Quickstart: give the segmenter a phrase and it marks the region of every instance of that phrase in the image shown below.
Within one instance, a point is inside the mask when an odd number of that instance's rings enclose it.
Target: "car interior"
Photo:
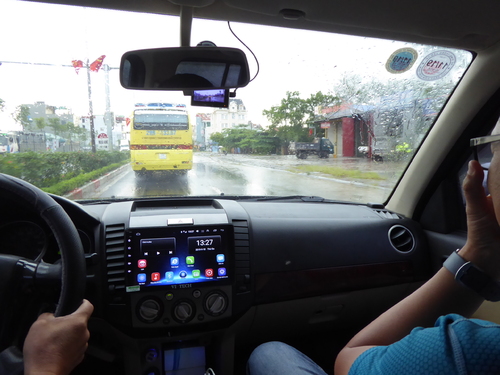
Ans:
[[[179,48],[132,47],[121,63],[120,74],[122,86],[133,90],[182,91],[186,94],[209,88],[224,89],[251,86],[254,67],[251,53],[224,55],[223,46],[195,47],[199,41],[190,39],[191,25],[198,18],[395,40],[471,52],[471,61],[385,201],[360,203],[308,197],[177,196],[134,199],[73,200],[44,192],[21,180],[5,175],[0,176],[0,211],[10,213],[1,219],[4,229],[12,221],[26,220],[36,222],[51,236],[47,247],[53,250],[42,260],[22,240],[16,249],[0,253],[0,312],[2,317],[0,351],[21,346],[27,329],[39,312],[57,301],[57,315],[69,314],[85,297],[96,307],[89,323],[91,337],[84,361],[74,370],[74,374],[136,375],[203,374],[209,369],[217,375],[245,374],[247,359],[254,348],[267,341],[282,341],[297,347],[332,375],[336,354],[356,332],[429,279],[441,266],[448,255],[465,244],[467,232],[464,201],[461,186],[472,152],[469,139],[489,134],[500,117],[500,25],[497,18],[500,4],[485,0],[457,2],[366,1],[224,0],[55,0],[34,2],[179,16]],[[154,285],[139,271],[149,263],[166,272],[165,262],[175,269],[178,259],[194,262],[193,253],[204,270],[198,282]],[[226,63],[226,72],[235,65],[240,75],[214,85],[185,79],[163,84],[167,71],[175,71],[186,59],[182,53],[192,53],[188,61],[198,61],[181,72],[209,78],[211,64]],[[486,301],[474,317],[500,322],[500,307]],[[145,29],[149,25],[128,25]]]

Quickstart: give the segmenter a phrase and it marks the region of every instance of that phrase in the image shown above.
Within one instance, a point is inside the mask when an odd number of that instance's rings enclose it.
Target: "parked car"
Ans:
[[[332,375],[336,354],[359,329],[428,280],[447,256],[465,243],[467,232],[461,183],[471,154],[469,139],[488,134],[500,117],[500,52],[499,3],[481,0],[457,2],[365,1],[189,1],[51,0],[43,1],[3,1],[0,5],[2,49],[0,72],[0,109],[12,115],[1,131],[26,131],[38,125],[89,148],[88,153],[36,152],[0,156],[0,263],[7,268],[0,273],[0,351],[21,348],[27,329],[41,311],[51,310],[62,316],[72,312],[84,297],[96,307],[89,323],[91,337],[85,359],[73,374],[174,374],[173,363],[184,357],[201,374],[210,368],[218,375],[244,375],[246,361],[254,348],[265,341],[280,340],[299,348]],[[129,117],[137,103],[186,105],[193,137],[201,144],[217,145],[205,151],[193,151],[189,144],[172,141],[179,125],[145,120],[144,137],[157,137],[133,146],[166,160],[181,151],[193,154],[193,168],[186,173],[146,175],[136,179],[124,153],[96,151],[97,134],[110,133],[89,121],[96,115]],[[299,160],[285,152],[289,143],[311,135],[328,139],[335,147],[335,157]],[[226,98],[215,107],[190,105],[194,90],[222,89]],[[407,143],[404,158],[383,157],[383,163],[375,163],[369,150],[383,144],[387,151]],[[40,120],[55,117],[62,106],[74,119],[71,126],[53,131],[59,124]],[[495,321],[499,305],[484,303],[475,316]],[[51,108],[51,114],[28,112],[42,100]],[[150,53],[165,54],[155,70],[145,56]],[[174,60],[195,50],[201,60]],[[242,151],[224,156],[216,151],[223,140],[225,149]],[[234,61],[222,53],[221,46],[236,50]],[[127,122],[110,125],[130,134]],[[214,78],[221,70],[229,74]],[[194,72],[201,65],[208,70]]]

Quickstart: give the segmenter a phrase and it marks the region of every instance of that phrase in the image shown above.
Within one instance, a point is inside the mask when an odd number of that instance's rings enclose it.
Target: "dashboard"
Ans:
[[[168,369],[169,355],[198,359],[187,366],[212,367],[219,373],[232,373],[238,359],[234,353],[234,347],[286,335],[292,325],[297,333],[313,329],[326,332],[333,327],[352,324],[360,310],[370,308],[374,314],[402,298],[430,276],[427,245],[423,231],[416,222],[381,207],[335,203],[214,199],[157,199],[92,203],[79,203],[53,196],[68,213],[78,230],[84,246],[87,268],[87,298],[95,305],[95,312],[90,322],[91,338],[88,355],[108,373],[169,375],[174,369]],[[24,210],[22,215],[13,207],[4,207],[19,214],[0,224],[0,246],[13,252],[29,249],[25,256],[31,259],[57,262],[59,250],[49,230],[40,219]]]

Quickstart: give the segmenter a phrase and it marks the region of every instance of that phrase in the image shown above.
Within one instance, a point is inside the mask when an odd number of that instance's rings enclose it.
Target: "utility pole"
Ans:
[[[111,111],[110,98],[109,71],[113,68],[110,68],[108,64],[104,64],[103,69],[105,73],[105,90],[106,106],[104,118],[105,123],[107,128],[108,140],[108,150],[113,151],[114,144],[113,143],[113,133],[112,133],[114,126],[114,120],[113,115]]]
[[[93,108],[91,90],[91,80],[90,71],[89,60],[87,59],[86,69],[87,73],[87,81],[88,91],[89,107],[90,125],[90,129],[91,143],[92,153],[95,153],[96,151],[95,133],[94,126],[94,121]]]

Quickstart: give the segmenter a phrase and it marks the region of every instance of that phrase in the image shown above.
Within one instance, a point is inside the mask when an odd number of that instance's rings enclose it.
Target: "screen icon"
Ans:
[[[193,256],[187,256],[186,259],[186,264],[189,265],[194,265],[195,261],[195,257]]]
[[[182,278],[186,278],[187,276],[187,272],[185,271],[181,271],[179,274],[180,277]]]
[[[222,267],[223,268],[218,268],[218,275],[221,276],[226,276],[227,274],[226,268]]]
[[[179,264],[179,258],[177,257],[172,257],[170,261],[171,266],[178,266]]]
[[[214,272],[213,269],[205,269],[205,276],[208,277],[212,277],[214,276]]]
[[[142,259],[138,260],[138,267],[141,268],[146,268],[147,266],[147,260],[145,259]]]
[[[217,262],[220,263],[224,263],[225,261],[225,255],[223,254],[217,254],[216,257]]]
[[[153,282],[159,281],[161,277],[159,272],[155,272],[151,274],[151,281],[155,281]]]
[[[146,281],[146,274],[144,273],[139,273],[137,276],[137,282],[140,283],[145,283]]]
[[[165,277],[167,282],[172,282],[174,279],[174,273],[170,271],[165,273]]]
[[[192,274],[193,278],[199,278],[201,274],[200,270],[192,270]]]

